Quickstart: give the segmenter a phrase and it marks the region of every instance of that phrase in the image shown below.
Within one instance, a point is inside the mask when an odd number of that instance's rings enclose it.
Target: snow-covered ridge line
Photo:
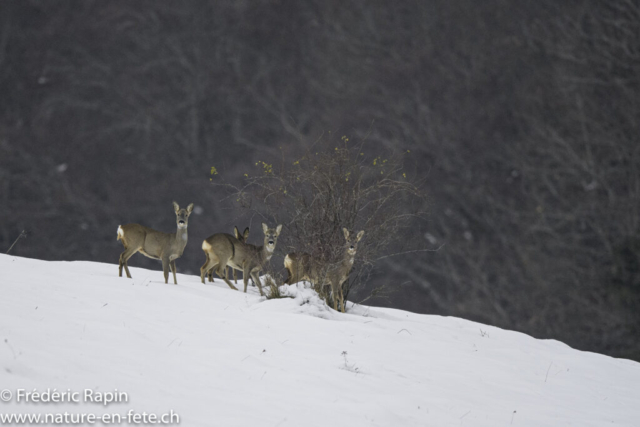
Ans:
[[[125,392],[129,400],[105,405],[88,402],[34,403],[0,402],[0,413],[39,413],[64,412],[104,414],[177,413],[183,426],[366,426],[605,426],[639,426],[640,418],[640,363],[575,350],[557,341],[535,339],[527,335],[456,318],[420,315],[399,310],[350,305],[346,315],[327,307],[313,292],[298,284],[283,289],[291,298],[264,300],[253,287],[247,294],[231,290],[221,281],[203,285],[197,276],[179,275],[178,285],[164,284],[162,271],[131,267],[133,279],[117,277],[118,265],[87,262],[51,262],[0,255],[0,391],[39,390]]]

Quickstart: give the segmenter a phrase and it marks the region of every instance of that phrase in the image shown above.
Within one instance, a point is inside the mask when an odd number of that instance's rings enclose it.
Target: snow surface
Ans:
[[[220,280],[203,286],[198,277],[178,274],[179,285],[164,284],[162,272],[131,268],[133,279],[117,277],[117,265],[88,262],[51,262],[0,255],[0,390],[67,390],[126,391],[130,402],[104,405],[84,402],[59,404],[0,402],[0,413],[34,413],[69,412],[126,414],[128,410],[161,414],[174,410],[185,426],[640,426],[640,363],[579,351],[555,340],[538,340],[526,335],[457,318],[415,314],[398,310],[349,305],[347,314],[336,313],[300,283],[282,289],[293,298],[265,300],[251,286],[247,294],[232,290]]]

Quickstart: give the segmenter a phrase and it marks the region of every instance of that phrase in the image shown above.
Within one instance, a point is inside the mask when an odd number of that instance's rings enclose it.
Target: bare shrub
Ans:
[[[262,161],[254,163],[262,171],[253,177],[246,173],[244,187],[224,184],[231,192],[237,204],[248,213],[257,214],[284,224],[283,241],[279,248],[283,252],[304,252],[325,265],[335,265],[343,260],[345,238],[342,229],[346,228],[352,232],[365,231],[364,237],[359,244],[351,277],[342,287],[345,296],[365,282],[378,260],[412,250],[423,250],[411,247],[411,226],[425,217],[425,197],[420,184],[405,166],[408,150],[402,154],[374,155],[366,151],[366,142],[352,143],[344,135],[338,143],[332,138],[318,140],[298,156],[283,154],[278,166]],[[320,285],[315,288],[325,299],[329,297],[329,287]],[[371,291],[379,293],[381,289]]]

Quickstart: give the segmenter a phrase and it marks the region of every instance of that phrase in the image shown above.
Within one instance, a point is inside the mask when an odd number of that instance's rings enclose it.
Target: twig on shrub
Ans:
[[[6,253],[6,254],[10,254],[9,253],[14,246],[18,241],[19,240],[24,237],[25,239],[27,236],[26,230],[22,230],[20,234],[9,248]]]

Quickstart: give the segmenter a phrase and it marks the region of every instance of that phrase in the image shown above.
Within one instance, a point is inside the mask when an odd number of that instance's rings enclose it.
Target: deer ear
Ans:
[[[364,234],[364,230],[363,230],[358,233],[356,238],[356,242],[359,242],[362,238]]]
[[[245,229],[243,233],[244,239],[247,240],[249,236],[249,227],[245,228]]]
[[[240,237],[239,231],[237,227],[237,226],[234,226],[234,234],[237,240],[238,239],[239,241]]]
[[[346,241],[347,240],[349,239],[349,232],[346,228],[342,228],[344,229],[342,230]]]
[[[282,227],[282,226],[280,223],[276,228],[276,234],[278,237],[281,231]]]
[[[178,204],[174,201],[173,204],[174,209],[176,213],[180,210],[180,208]]]
[[[262,223],[262,225],[263,233],[266,234],[268,230],[268,226],[264,223]]]
[[[187,210],[187,214],[190,215],[193,209],[194,205],[192,202],[191,204],[189,204],[186,210]]]

